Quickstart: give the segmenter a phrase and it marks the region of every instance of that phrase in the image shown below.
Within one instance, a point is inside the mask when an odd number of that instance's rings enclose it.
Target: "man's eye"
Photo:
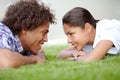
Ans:
[[[44,32],[43,34],[44,36],[47,35],[47,32]]]
[[[46,33],[43,33],[43,35],[46,35]]]

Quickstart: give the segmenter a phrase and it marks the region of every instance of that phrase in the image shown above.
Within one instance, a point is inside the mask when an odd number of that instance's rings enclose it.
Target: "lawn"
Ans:
[[[39,64],[35,64],[19,67],[21,68],[15,69],[0,69],[0,80],[120,80],[120,55],[112,56],[107,55],[104,59],[100,61],[96,61],[87,63],[82,62],[78,62],[66,60],[60,60],[56,59],[56,55],[57,55],[59,51],[67,47],[67,45],[59,45],[55,46],[45,46],[44,49],[46,53],[46,56],[48,61],[45,63]]]

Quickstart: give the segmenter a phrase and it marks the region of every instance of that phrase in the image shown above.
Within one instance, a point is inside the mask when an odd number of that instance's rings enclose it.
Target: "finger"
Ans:
[[[73,57],[77,58],[78,54],[77,53],[73,53]]]
[[[77,53],[80,57],[81,56],[87,55],[87,53],[83,51],[81,51]]]
[[[69,58],[66,59],[68,60],[75,60],[75,58],[73,57]]]

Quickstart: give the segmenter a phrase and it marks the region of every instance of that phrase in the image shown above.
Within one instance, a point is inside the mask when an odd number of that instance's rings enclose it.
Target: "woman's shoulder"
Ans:
[[[110,19],[112,20],[108,19],[104,19],[100,20],[97,24],[97,27],[103,28],[101,27],[106,28],[112,28],[116,26],[120,26],[120,21],[116,19]]]
[[[105,23],[109,23],[110,24],[111,23],[120,24],[120,20],[114,19],[103,19],[99,21],[98,20],[98,24],[99,24],[103,23],[101,24]]]

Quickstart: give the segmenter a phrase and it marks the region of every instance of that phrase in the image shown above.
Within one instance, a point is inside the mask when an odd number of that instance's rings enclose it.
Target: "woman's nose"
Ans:
[[[67,41],[69,43],[73,42],[72,41],[71,38],[68,38]]]

